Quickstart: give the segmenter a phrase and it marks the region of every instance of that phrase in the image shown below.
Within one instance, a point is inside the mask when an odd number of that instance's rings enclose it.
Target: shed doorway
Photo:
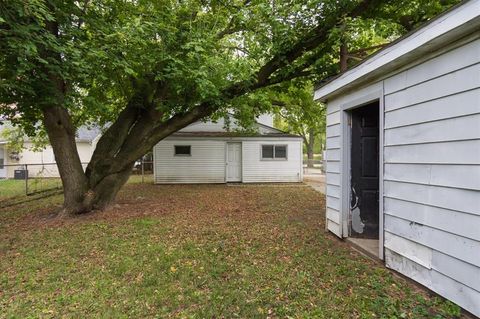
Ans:
[[[351,125],[350,174],[351,178],[350,183],[351,192],[350,201],[349,236],[354,243],[369,252],[378,257],[380,223],[379,208],[379,121],[379,102],[376,101],[355,109],[351,111]]]
[[[242,143],[227,143],[226,166],[226,182],[242,182]]]

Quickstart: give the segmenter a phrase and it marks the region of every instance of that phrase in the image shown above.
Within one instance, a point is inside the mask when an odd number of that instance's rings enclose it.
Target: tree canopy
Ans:
[[[337,72],[339,39],[350,37],[349,45],[355,47],[377,42],[377,34],[383,39],[394,38],[415,24],[430,17],[451,4],[451,0],[417,0],[413,6],[410,1],[348,0],[293,0],[275,1],[253,0],[123,0],[0,0],[0,114],[32,135],[41,128],[46,131],[53,148],[64,186],[67,210],[74,212],[83,212],[109,203],[128,176],[134,161],[147,152],[157,142],[194,121],[221,116],[232,109],[238,118],[247,122],[255,116],[270,110],[273,106],[258,92],[300,77],[316,82]],[[85,123],[110,124],[98,144],[85,173],[82,169],[74,142],[75,129]],[[359,32],[367,36],[358,37]]]

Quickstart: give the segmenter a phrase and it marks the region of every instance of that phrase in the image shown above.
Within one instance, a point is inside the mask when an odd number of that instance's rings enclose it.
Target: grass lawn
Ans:
[[[25,180],[3,179],[0,182],[0,200],[8,198],[21,196],[25,196]],[[57,188],[61,187],[61,182],[59,178],[36,178],[28,180],[28,190],[29,194],[41,191]]]
[[[0,179],[0,200],[25,196],[25,180],[4,179]],[[60,178],[32,178],[28,180],[28,193],[30,194],[50,190],[57,189],[61,188],[61,182]],[[142,175],[132,175],[127,183],[142,183]],[[153,182],[153,175],[144,175],[144,182],[146,183]]]
[[[222,185],[160,186],[132,183],[124,188],[115,206],[105,212],[64,220],[54,218],[52,212],[59,209],[61,197],[57,196],[0,210],[0,317],[5,318],[100,318],[374,318],[450,318],[459,314],[459,307],[432,296],[393,274],[382,266],[358,254],[324,230],[324,197],[309,188],[301,186],[228,186]]]

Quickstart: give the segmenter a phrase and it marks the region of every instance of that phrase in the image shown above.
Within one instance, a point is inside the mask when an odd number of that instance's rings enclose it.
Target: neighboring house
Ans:
[[[59,174],[52,148],[49,145],[40,150],[34,150],[32,142],[26,137],[25,139],[23,151],[18,154],[9,151],[7,146],[8,142],[2,137],[1,132],[7,125],[0,125],[0,178],[14,178],[14,170],[24,169],[27,164],[28,173],[29,177],[59,177]],[[96,144],[101,135],[100,129],[96,128],[90,128],[83,126],[78,129],[76,137],[76,143],[78,152],[82,163],[88,163],[96,146]]]
[[[355,67],[316,90],[314,98],[327,103],[327,188],[327,229],[340,238],[349,238],[364,248],[378,246],[377,255],[389,267],[422,284],[480,317],[480,0],[465,2],[382,50]]]
[[[256,133],[252,134],[239,133],[232,117],[230,130],[227,130],[223,119],[216,122],[196,122],[175,133],[158,143],[154,148],[154,173],[155,183],[216,183],[239,182],[247,183],[260,182],[302,182],[302,137],[285,133],[272,127],[273,120],[271,116],[261,116],[256,124]]]

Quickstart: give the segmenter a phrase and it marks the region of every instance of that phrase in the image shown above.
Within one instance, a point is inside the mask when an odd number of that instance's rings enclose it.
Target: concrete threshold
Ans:
[[[374,259],[379,260],[379,240],[377,239],[373,239],[355,238],[349,237],[345,239],[350,243],[356,248],[365,254]]]

